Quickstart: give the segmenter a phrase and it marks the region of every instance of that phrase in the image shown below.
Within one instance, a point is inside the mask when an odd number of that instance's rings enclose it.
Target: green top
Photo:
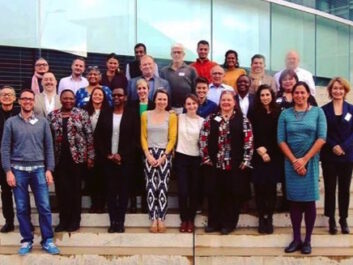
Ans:
[[[140,103],[139,108],[140,116],[141,116],[143,112],[147,111],[148,107],[148,103]]]

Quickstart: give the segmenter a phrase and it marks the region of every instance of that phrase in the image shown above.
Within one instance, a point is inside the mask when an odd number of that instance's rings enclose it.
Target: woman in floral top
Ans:
[[[249,181],[244,172],[250,167],[253,151],[253,140],[251,124],[245,116],[243,116],[236,105],[233,91],[223,91],[220,98],[220,102],[219,111],[207,117],[204,121],[200,136],[200,151],[203,164],[210,166],[212,173],[208,181],[209,187],[213,187],[209,191],[209,208],[208,225],[205,229],[205,232],[210,232],[219,231],[223,234],[230,234],[236,227],[239,216],[240,207],[243,201],[249,198],[250,192]]]

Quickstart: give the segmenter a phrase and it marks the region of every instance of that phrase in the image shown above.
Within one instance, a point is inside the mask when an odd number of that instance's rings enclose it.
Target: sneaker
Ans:
[[[29,253],[30,251],[31,253],[32,247],[32,242],[24,242],[20,244],[22,245],[21,246],[19,250],[18,249],[18,254],[21,255],[25,255]]]
[[[49,238],[51,239],[47,239],[42,245],[42,249],[46,251],[48,253],[53,255],[61,253],[60,252],[59,250],[53,242],[53,239]]]

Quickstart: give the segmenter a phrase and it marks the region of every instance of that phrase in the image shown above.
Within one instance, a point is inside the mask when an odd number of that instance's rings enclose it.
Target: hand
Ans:
[[[213,164],[211,160],[209,160],[207,161],[202,164],[209,166],[213,166]]]
[[[87,167],[89,168],[93,168],[94,164],[94,160],[90,159],[88,159],[87,162]]]
[[[113,162],[117,164],[117,165],[121,165],[122,159],[120,155],[121,154],[114,154],[112,158]]]
[[[249,162],[244,161],[240,164],[239,168],[242,170],[245,170],[247,168],[252,169],[253,168],[250,164]]]
[[[342,149],[340,145],[337,145],[333,147],[332,150],[334,154],[338,156],[345,155],[345,153],[343,149]]]
[[[6,174],[6,176],[7,182],[10,187],[16,187],[16,180],[14,175],[12,171],[8,171]]]
[[[296,170],[297,174],[301,176],[305,176],[307,172],[306,168],[304,167],[302,168],[298,168],[300,169]]]
[[[308,161],[303,157],[301,158],[299,158],[292,162],[292,165],[295,171],[296,171],[301,168],[304,168]]]
[[[259,155],[262,156],[266,153],[267,153],[267,149],[264,147],[262,146],[256,149],[256,150]]]
[[[157,167],[164,164],[165,163],[167,158],[166,155],[163,155],[159,157],[155,166],[153,167]]]
[[[264,162],[270,162],[271,160],[270,156],[266,153],[265,153],[261,156]]]
[[[46,170],[45,175],[47,184],[49,185],[53,184],[53,179],[52,172],[50,170]]]
[[[150,154],[149,153],[146,157],[147,161],[151,166],[155,167],[156,163],[157,165],[157,160]]]

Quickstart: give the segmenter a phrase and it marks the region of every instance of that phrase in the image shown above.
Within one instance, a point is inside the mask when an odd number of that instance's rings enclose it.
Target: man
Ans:
[[[141,43],[137,43],[134,48],[135,58],[134,62],[128,63],[127,62],[125,74],[127,79],[128,80],[142,75],[142,73],[140,69],[140,59],[145,55],[146,55],[147,50],[145,44]],[[158,66],[155,62],[155,70],[154,75],[159,77]]]
[[[251,59],[251,70],[249,76],[251,80],[251,82],[250,93],[255,94],[257,90],[257,89],[260,85],[265,84],[269,85],[275,92],[277,91],[275,79],[271,76],[266,74],[265,69],[266,64],[265,63],[265,58],[263,55],[259,54],[255,54]]]
[[[220,96],[223,90],[229,90],[234,91],[234,89],[230,86],[223,83],[224,74],[225,74],[224,70],[221,66],[217,65],[212,68],[210,72],[211,76],[211,82],[209,86],[209,91],[207,97],[210,100],[214,102],[218,105],[219,103]]]
[[[211,77],[210,73],[211,69],[218,64],[208,59],[209,47],[209,43],[205,40],[200,40],[197,45],[197,47],[198,59],[193,63],[189,65],[193,67],[194,67],[200,77],[205,77],[210,83],[211,81]]]
[[[72,63],[71,68],[72,72],[70,76],[65,77],[60,80],[58,88],[58,94],[59,96],[64,89],[69,89],[73,91],[76,95],[77,90],[83,87],[87,87],[88,86],[88,82],[86,78],[82,76],[85,70],[85,61],[83,58],[79,57],[80,58],[75,58]]]
[[[49,125],[46,119],[41,117],[36,117],[33,112],[35,95],[32,90],[26,89],[21,91],[19,99],[19,103],[21,110],[19,114],[8,119],[5,124],[1,147],[1,156],[2,166],[5,171],[8,185],[13,188],[20,231],[22,237],[21,246],[18,252],[21,255],[26,255],[31,251],[33,242],[33,235],[30,224],[30,217],[28,211],[29,199],[28,186],[30,186],[35,198],[36,205],[39,215],[39,221],[42,237],[41,245],[43,250],[51,254],[58,254],[59,250],[53,242],[52,219],[49,201],[49,194],[48,185],[53,183],[52,171],[54,170],[54,157],[52,137]]]
[[[5,219],[5,225],[1,228],[0,233],[6,233],[14,230],[14,213],[11,187],[7,184],[6,175],[2,167],[0,169],[1,200],[2,202],[2,212]],[[10,117],[16,115],[20,112],[20,108],[13,106],[16,99],[15,91],[12,87],[8,86],[4,86],[0,91],[0,101],[1,105],[0,110],[1,115],[0,116],[0,141],[2,138],[5,121]]]
[[[129,101],[133,101],[138,99],[136,85],[137,80],[142,78],[146,80],[148,82],[149,88],[149,94],[148,98],[152,101],[153,100],[153,96],[155,92],[158,88],[164,88],[168,93],[171,96],[170,86],[168,81],[159,77],[154,74],[155,70],[155,64],[154,60],[151,56],[147,55],[145,55],[141,58],[140,63],[140,69],[142,73],[142,75],[129,80],[128,85],[128,99]]]
[[[195,94],[196,94],[198,98],[200,103],[197,112],[197,114],[203,118],[205,118],[210,114],[217,110],[217,104],[212,101],[207,99],[207,97],[209,89],[209,83],[207,79],[202,77],[198,77],[195,81],[196,85],[195,90]]]
[[[171,89],[171,96],[172,100],[171,105],[174,111],[178,114],[183,113],[183,108],[185,101],[185,97],[190,93],[194,91],[195,84],[195,80],[197,76],[196,70],[188,65],[184,62],[184,58],[185,54],[183,45],[176,43],[171,48],[171,53],[172,61],[170,65],[165,67],[161,71],[161,77],[165,79],[169,82]]]
[[[279,88],[280,87],[279,80],[281,74],[283,70],[288,69],[295,71],[298,77],[299,81],[303,81],[307,83],[310,89],[312,95],[315,96],[315,91],[316,89],[313,77],[313,75],[308,71],[299,67],[300,58],[298,53],[292,50],[287,53],[285,60],[286,68],[278,72],[274,75],[275,81],[276,79],[277,88]]]
[[[40,94],[43,90],[42,83],[41,85],[42,79],[44,74],[49,71],[49,65],[47,61],[43,58],[39,58],[35,63],[34,70],[34,75],[30,78],[26,79],[23,84],[23,89],[31,89],[36,94]]]
[[[237,84],[238,94],[235,96],[236,98],[237,103],[241,110],[243,114],[244,115],[249,118],[251,115],[253,111],[254,107],[254,95],[249,93],[250,88],[251,84],[251,80],[249,76],[245,75],[241,75],[237,80]]]

